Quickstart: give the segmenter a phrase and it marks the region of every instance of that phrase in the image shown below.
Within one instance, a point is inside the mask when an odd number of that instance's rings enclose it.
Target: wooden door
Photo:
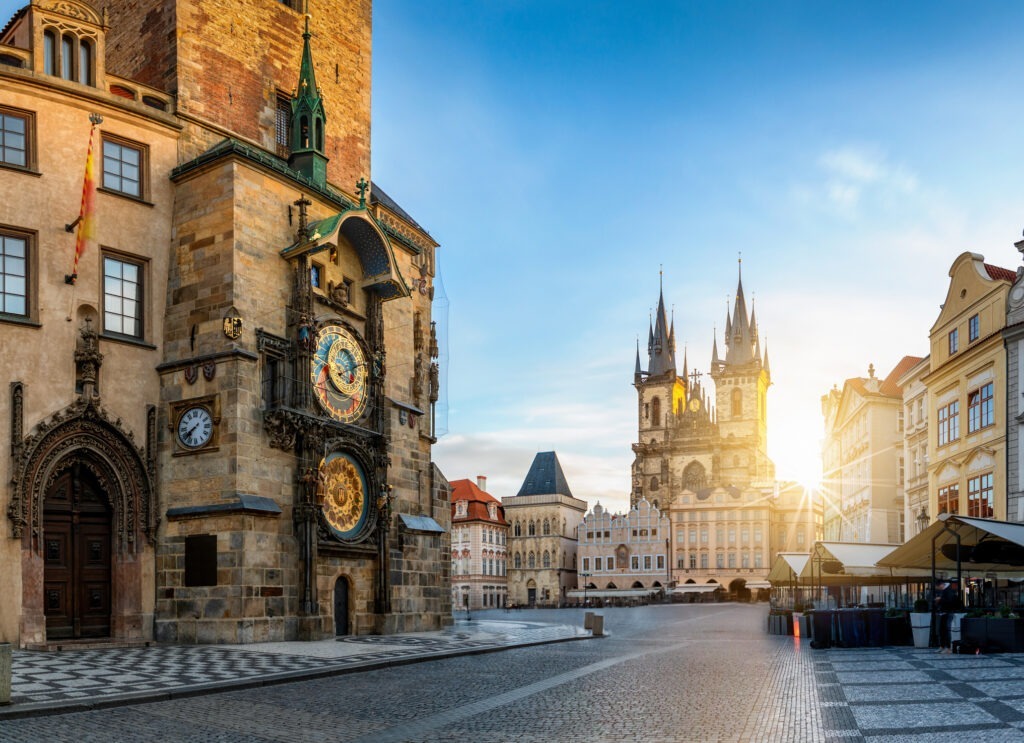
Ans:
[[[82,468],[76,467],[57,480],[46,496],[44,504],[44,604],[48,639],[88,638],[109,636],[111,620],[111,515],[107,500],[92,477]]]
[[[339,577],[336,581],[334,592],[334,605],[335,631],[337,636],[349,635],[349,618],[348,581],[343,577]]]

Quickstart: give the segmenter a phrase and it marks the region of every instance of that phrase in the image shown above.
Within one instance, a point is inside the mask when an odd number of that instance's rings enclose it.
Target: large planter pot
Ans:
[[[11,696],[12,666],[12,646],[8,643],[0,643],[0,705],[5,705],[10,704]]]
[[[883,641],[886,646],[906,646],[912,644],[910,627],[906,614],[893,617],[885,617],[883,620]]]
[[[910,619],[914,648],[927,648],[930,644],[932,613],[910,612]]]
[[[987,642],[985,647],[988,652],[1024,652],[1024,624],[1018,619],[990,617],[986,619],[987,625]]]

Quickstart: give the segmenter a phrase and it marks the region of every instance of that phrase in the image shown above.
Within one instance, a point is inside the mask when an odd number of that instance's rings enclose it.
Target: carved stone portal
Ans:
[[[8,515],[12,523],[12,536],[25,540],[25,547],[36,553],[41,549],[43,499],[47,490],[59,476],[75,464],[83,466],[93,474],[109,499],[114,515],[115,543],[120,554],[137,553],[141,547],[141,534],[153,543],[159,519],[156,511],[153,481],[144,451],[135,444],[133,435],[122,427],[120,419],[111,419],[104,410],[88,401],[79,400],[42,423],[17,447],[13,465],[12,495]]]

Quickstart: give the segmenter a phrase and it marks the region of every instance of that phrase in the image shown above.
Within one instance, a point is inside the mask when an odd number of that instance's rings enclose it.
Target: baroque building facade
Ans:
[[[896,380],[903,391],[904,423],[903,455],[904,459],[904,538],[908,539],[924,530],[929,523],[928,506],[928,468],[930,439],[928,425],[928,390],[923,381],[930,368],[930,357],[925,357],[908,369]]]
[[[767,350],[762,350],[755,310],[748,310],[741,275],[731,312],[726,317],[723,355],[714,337],[709,374],[714,390],[707,390],[700,371],[690,372],[685,352],[681,374],[677,370],[675,322],[667,317],[663,292],[659,291],[656,315],[649,326],[646,370],[637,349],[633,383],[637,393],[638,438],[633,447],[631,506],[645,500],[669,517],[669,563],[676,592],[704,591],[697,587],[718,584],[737,596],[764,587],[776,551],[785,551],[799,538],[804,551],[820,536],[820,505],[814,495],[775,480],[775,467],[768,455],[767,395],[772,378]]]
[[[578,530],[587,509],[587,504],[572,495],[556,453],[552,451],[537,454],[516,496],[501,498],[510,530],[507,553],[511,562],[508,569],[508,602],[520,606],[561,606],[566,602],[567,592],[577,587],[578,549]]]
[[[504,508],[496,498],[486,492],[486,478],[479,475],[476,482],[466,479],[451,481],[451,521],[452,601],[454,609],[474,610],[507,606],[507,546],[509,526],[504,516]]]
[[[846,379],[841,390],[835,387],[821,398],[824,423],[822,492],[824,496],[825,519],[824,530],[826,540],[833,541],[884,544],[901,544],[904,540],[904,401],[899,379],[923,360],[919,357],[905,356],[883,380],[876,377],[873,365],[869,365],[868,376]]]
[[[1007,398],[1008,405],[1006,425],[1007,469],[1007,499],[1006,518],[1011,521],[1024,522],[1024,430],[1024,346],[1024,267],[1018,267],[1007,300],[1006,326],[1003,333],[1007,365]],[[1024,239],[1015,243],[1015,247],[1024,255]]]
[[[949,271],[950,283],[940,313],[930,331],[930,369],[922,380],[928,391],[927,401],[930,456],[928,462],[929,500],[927,513],[933,522],[940,512],[1007,520],[1007,359],[1002,330],[1006,327],[1009,292],[1017,277],[1014,271],[988,264],[980,254],[964,253],[956,258]]]
[[[23,8],[0,30],[0,183],[8,196],[0,207],[0,246],[4,256],[0,336],[4,347],[20,349],[0,361],[11,386],[1,402],[12,457],[0,463],[0,476],[12,484],[0,497],[10,525],[2,546],[4,594],[18,597],[0,607],[0,635],[23,646],[84,637],[191,642],[239,642],[437,628],[451,621],[448,484],[430,459],[438,375],[431,309],[436,241],[370,179],[370,87],[371,7],[369,0],[309,2],[306,16],[290,3],[261,0],[224,0],[212,11],[196,0],[145,0],[97,7],[84,0],[38,0]],[[80,180],[87,150],[95,161],[95,196]]]

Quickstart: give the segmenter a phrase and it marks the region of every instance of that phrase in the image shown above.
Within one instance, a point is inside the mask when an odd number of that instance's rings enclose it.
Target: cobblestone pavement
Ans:
[[[766,635],[764,627],[765,606],[710,604],[603,610],[608,638],[516,648],[497,653],[444,658],[426,663],[164,701],[44,717],[0,720],[0,741],[18,741],[332,741],[437,743],[456,739],[487,743],[670,741],[972,741],[1024,740],[1024,656],[946,656],[910,649],[812,650],[798,639]],[[580,610],[514,613],[515,621],[582,622]],[[349,645],[394,642],[389,638],[355,638]],[[246,649],[253,658],[265,658],[272,648]],[[480,615],[502,620],[506,614],[487,612]]]
[[[17,651],[13,654],[12,707],[0,707],[0,718],[59,709],[74,705],[79,707],[204,690],[344,672],[451,655],[557,641],[588,636],[580,627],[562,624],[518,621],[510,618],[495,618],[485,621],[460,622],[442,631],[388,636],[345,637],[317,642],[282,642],[227,646],[164,646],[98,649],[59,652]]]

